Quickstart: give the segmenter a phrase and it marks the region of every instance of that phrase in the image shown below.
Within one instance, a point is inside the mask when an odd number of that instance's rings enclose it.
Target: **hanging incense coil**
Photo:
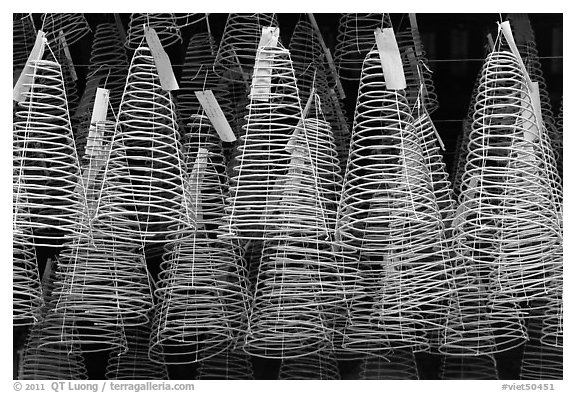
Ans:
[[[193,166],[189,162],[189,189],[192,196],[191,209],[196,219],[196,230],[179,228],[171,235],[165,249],[156,295],[159,299],[153,329],[151,353],[162,353],[168,364],[184,364],[205,360],[204,356],[216,356],[233,344],[238,331],[244,329],[246,314],[246,268],[240,256],[240,249],[230,240],[218,238],[218,226],[223,225],[224,199],[220,178],[216,165],[212,163],[212,155],[219,156],[208,151],[204,157],[197,152]],[[189,140],[196,141],[195,131],[202,131],[193,125]],[[199,149],[198,144],[187,149]],[[210,146],[204,143],[203,150]]]
[[[87,136],[89,132],[92,114],[97,88],[102,87],[109,90],[109,105],[112,109],[111,119],[116,119],[126,80],[127,72],[129,66],[125,49],[115,24],[107,23],[97,25],[91,51],[87,80],[81,103],[77,108],[74,117],[78,124],[75,130],[76,147],[79,155],[83,154]]]
[[[48,348],[39,345],[42,341],[43,336],[47,333],[44,328],[46,323],[40,323],[33,327],[26,344],[24,350],[21,367],[18,379],[25,380],[88,380],[88,375],[84,358],[78,346],[71,350],[65,345],[61,345]]]
[[[254,380],[253,368],[249,356],[240,350],[236,349],[228,349],[222,352],[218,351],[218,355],[207,357],[207,359],[200,362],[197,371],[196,380]]]
[[[187,171],[190,176],[189,185],[193,203],[191,208],[194,213],[198,230],[197,237],[203,237],[212,241],[211,246],[214,252],[217,244],[226,255],[213,257],[227,263],[227,285],[222,285],[221,290],[226,294],[226,301],[230,318],[230,325],[237,340],[239,333],[245,331],[248,297],[248,276],[247,265],[243,255],[243,251],[235,239],[227,239],[221,236],[223,234],[220,228],[225,224],[224,218],[226,205],[225,201],[228,194],[228,179],[226,175],[225,160],[223,154],[224,150],[221,142],[206,116],[191,116],[190,131],[186,135],[183,147]],[[195,167],[201,148],[208,152],[207,161],[208,168],[200,175],[199,168]]]
[[[21,70],[25,65],[32,49],[35,43],[36,33],[31,14],[14,14],[13,15],[13,70]]]
[[[329,76],[328,66],[324,60],[324,52],[312,25],[306,16],[301,15],[292,35],[289,48],[291,53],[300,96],[302,102],[307,102],[309,95],[314,87],[322,101],[322,111],[326,120],[330,123],[334,134],[338,155],[342,169],[344,169],[347,161],[347,154],[349,147],[349,131],[344,107],[337,97],[331,86],[337,84]]]
[[[379,356],[373,356],[369,355],[365,357],[361,364],[360,368],[359,379],[366,380],[419,380],[419,375],[414,353],[408,349],[399,349],[391,352],[386,352]]]
[[[83,13],[47,13],[42,15],[42,26],[41,30],[45,32],[49,43],[53,43],[57,38],[60,31],[63,31],[66,42],[69,46],[73,45],[92,31]]]
[[[247,84],[254,66],[255,59],[263,28],[272,26],[277,27],[277,23],[275,15],[257,13],[253,14],[241,14],[229,13],[224,31],[216,57],[216,61],[214,66],[214,70],[221,78],[232,81],[245,81]]]
[[[529,320],[527,326],[528,332],[530,339],[526,343],[524,347],[520,373],[520,379],[525,380],[550,380],[563,379],[563,350],[561,346],[560,347],[543,344],[541,341],[543,335],[544,319],[542,317]]]
[[[237,143],[238,155],[235,162],[234,173],[231,182],[229,208],[227,212],[228,230],[232,236],[242,239],[265,239],[269,237],[266,229],[277,198],[271,195],[279,176],[285,173],[291,155],[285,148],[290,138],[290,133],[303,131],[298,123],[301,119],[301,106],[289,52],[281,48],[263,47],[258,50],[259,58],[266,58],[267,62],[257,62],[252,93],[250,99],[244,132]],[[269,85],[255,85],[263,82],[256,77],[266,70],[271,69],[272,73]]]
[[[31,74],[35,75],[30,91],[24,94],[24,100],[17,105],[14,123],[13,142],[13,160],[14,174],[13,181],[15,210],[14,223],[16,227],[32,229],[33,233],[29,240],[33,246],[57,246],[57,240],[63,236],[81,235],[88,232],[85,220],[80,219],[84,210],[82,199],[83,190],[78,159],[72,135],[61,69],[58,63],[46,60],[38,60],[30,62]]]
[[[30,237],[30,229],[24,229],[14,228],[13,239],[13,314],[13,326],[30,325],[36,323],[40,318],[40,310],[43,305],[42,292],[40,283],[37,258],[36,253],[31,241],[26,239]]]
[[[145,325],[134,327],[126,328],[127,348],[125,351],[117,351],[111,352],[107,363],[105,377],[108,380],[165,380],[169,379],[167,367],[162,358],[152,353],[153,360],[149,359],[150,336],[151,332],[150,326]]]
[[[322,57],[324,53],[321,45],[318,41],[315,31],[307,16],[301,15],[292,35],[289,48],[293,64],[301,101],[306,103],[317,78],[318,68],[322,67]],[[326,90],[328,89],[327,80],[326,81]]]
[[[58,338],[61,343],[81,344],[84,352],[95,352],[126,347],[125,338],[125,327],[141,325],[148,322],[147,314],[152,306],[151,291],[144,259],[135,249],[137,244],[126,242],[110,233],[98,231],[93,232],[93,240],[89,242],[74,242],[62,251],[60,268],[57,282],[59,286],[54,292],[57,302],[49,317],[62,326],[63,336]],[[46,342],[46,345],[54,345],[56,342]]]
[[[233,103],[228,97],[228,92],[224,83],[221,78],[216,75],[213,70],[213,66],[215,61],[216,45],[214,38],[208,33],[201,33],[193,35],[189,42],[181,77],[180,88],[177,95],[178,99],[178,108],[185,123],[189,120],[191,115],[202,115],[203,109],[196,97],[194,91],[212,90],[220,106],[229,122],[233,122]]]
[[[335,307],[346,299],[343,279],[355,271],[349,267],[350,262],[334,247],[331,241],[333,222],[330,218],[330,204],[335,202],[330,195],[335,193],[333,185],[338,184],[332,177],[337,166],[334,150],[331,156],[324,158],[321,149],[328,144],[323,140],[329,132],[328,124],[317,119],[306,119],[303,128],[293,135],[289,144],[292,158],[288,164],[288,172],[278,178],[275,186],[277,194],[276,209],[270,216],[269,232],[272,237],[264,243],[245,342],[244,351],[257,356],[269,358],[286,358],[303,356],[315,353],[330,344]],[[322,132],[320,127],[324,127],[326,131]]]
[[[177,222],[186,226],[193,226],[192,218],[187,210],[188,198],[184,182],[184,172],[179,133],[177,129],[173,103],[170,94],[162,90],[154,62],[148,48],[142,47],[135,52],[128,76],[126,87],[120,109],[118,121],[106,169],[106,174],[97,218],[109,231],[114,230],[116,234],[126,240],[141,239],[146,242],[163,242],[165,235],[172,233],[169,227]]]
[[[109,101],[114,113],[117,113],[121,101],[128,70],[129,64],[126,52],[119,34],[117,25],[112,23],[102,23],[97,25],[92,44],[88,71],[87,84],[92,80],[99,79],[98,86],[110,90]]]
[[[124,44],[127,49],[135,51],[143,45],[146,45],[143,24],[155,30],[163,47],[166,48],[178,42],[182,43],[182,38],[180,29],[176,21],[175,15],[171,13],[131,13],[126,40]]]
[[[82,352],[78,345],[69,345],[59,342],[62,333],[60,325],[45,316],[56,306],[56,300],[53,293],[58,285],[56,281],[58,259],[47,262],[42,284],[42,289],[45,302],[40,312],[42,316],[38,323],[33,326],[25,344],[19,372],[19,379],[39,379],[60,380],[64,379],[77,380],[88,380],[87,370]],[[40,345],[46,341],[53,341],[57,344],[48,347]]]
[[[493,355],[465,356],[444,356],[442,360],[440,372],[440,380],[499,380],[496,360]]]
[[[340,18],[338,29],[337,41],[334,53],[334,61],[340,78],[345,80],[358,81],[362,70],[365,57],[372,48],[374,44],[374,32],[376,28],[388,28],[393,27],[388,14],[372,13],[367,14],[343,14]]]
[[[141,253],[137,250],[140,246],[137,240],[127,241],[115,236],[115,231],[104,231],[107,226],[100,221],[95,220],[89,240],[76,239],[66,244],[60,255],[61,260],[56,281],[58,285],[53,294],[57,301],[49,317],[63,325],[63,336],[60,341],[75,344],[81,344],[83,351],[102,351],[121,347],[125,347],[124,336],[124,327],[147,323],[147,314],[152,306],[151,292],[148,280],[148,273]],[[84,173],[88,211],[85,216],[93,218],[98,207],[112,130],[110,122],[98,122],[89,136],[88,148],[85,157],[88,161]]]
[[[351,284],[363,295],[352,300],[344,347],[350,350],[371,353],[388,349],[409,347],[415,350],[425,350],[428,346],[425,332],[439,329],[437,318],[445,314],[448,284],[448,256],[445,247],[444,229],[435,199],[429,170],[425,162],[409,105],[403,91],[386,90],[382,68],[377,49],[367,55],[361,78],[350,150],[336,232],[342,245],[353,250],[359,263],[360,275],[356,283]]]
[[[516,58],[509,52],[491,52],[486,61],[476,100],[476,108],[470,136],[469,150],[460,201],[454,224],[455,248],[458,255],[469,260],[481,269],[483,278],[487,278],[491,284],[490,303],[505,307],[510,302],[519,304],[547,296],[547,284],[562,262],[558,250],[561,246],[561,231],[554,193],[547,171],[549,165],[546,158],[547,147],[546,138],[540,138],[527,87]],[[528,313],[530,306],[523,303],[519,311]]]
[[[279,372],[278,380],[340,380],[340,373],[338,368],[338,364],[334,355],[331,351],[324,349],[322,351],[308,355],[294,358],[283,359]]]

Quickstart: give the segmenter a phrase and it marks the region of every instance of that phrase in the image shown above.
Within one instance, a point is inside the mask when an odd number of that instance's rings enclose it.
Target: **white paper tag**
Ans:
[[[60,40],[64,53],[66,60],[67,58],[68,65],[71,75],[73,81],[77,81],[78,77],[76,73],[74,65],[68,45],[65,38],[64,31],[60,30],[58,38]]]
[[[99,75],[98,77],[90,78],[87,82],[82,96],[73,117],[77,118],[83,115],[86,111],[91,100],[95,95],[97,87],[103,77]]]
[[[39,30],[36,39],[34,46],[31,51],[26,64],[21,73],[20,76],[13,89],[13,100],[19,102],[25,101],[25,95],[30,89],[33,82],[34,75],[33,74],[33,68],[30,63],[34,61],[42,59],[44,52],[45,46],[47,42],[46,35],[43,31]]]
[[[107,89],[97,88],[91,119],[91,123],[95,123],[99,121],[105,121],[107,118],[108,107],[109,101],[109,95],[110,91]]]
[[[345,99],[346,97],[345,93],[338,74],[332,55],[324,40],[318,25],[312,12],[307,14],[316,34],[316,36],[324,51],[325,56],[329,66],[329,68],[335,81],[337,89],[341,99]]]
[[[167,91],[178,90],[179,88],[172,67],[171,62],[167,54],[164,50],[157,34],[153,28],[146,26],[145,29],[145,35],[147,43],[154,59],[161,85],[163,90]]]
[[[126,40],[126,33],[119,14],[118,13],[114,13],[114,17],[120,38],[122,42],[125,42]]]
[[[226,118],[213,93],[211,90],[205,90],[203,91],[195,91],[195,95],[202,106],[206,115],[209,119],[222,141],[227,142],[233,142],[237,140]]]
[[[279,27],[268,26],[270,27],[263,27],[262,32],[258,46],[258,48],[267,47],[277,47],[279,36]]]
[[[531,82],[529,75],[521,56],[516,45],[511,29],[509,21],[506,21],[499,24],[499,27],[502,31],[506,40],[512,51],[512,52],[516,57],[519,63],[523,73],[527,81]]]
[[[270,94],[272,71],[272,55],[263,52],[261,49],[271,47],[276,47],[278,42],[279,28],[271,27],[263,27],[262,33],[256,56],[251,89],[251,95],[253,100],[268,102],[270,98]]]
[[[383,29],[377,28],[375,32],[376,41],[387,89],[396,90],[406,89],[406,84],[401,57],[392,27]]]
[[[418,57],[422,56],[422,43],[418,28],[417,22],[416,15],[415,13],[409,13],[409,17],[412,37],[414,42],[414,46],[416,54]]]

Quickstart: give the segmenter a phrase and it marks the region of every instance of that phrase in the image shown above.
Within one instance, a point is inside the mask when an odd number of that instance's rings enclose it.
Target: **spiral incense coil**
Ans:
[[[56,301],[53,291],[59,286],[56,282],[58,259],[47,263],[46,268],[52,270],[44,273],[43,284],[43,290],[45,303],[41,310],[42,318],[32,327],[25,346],[19,375],[19,379],[42,379],[59,380],[63,379],[80,380],[88,379],[84,358],[79,346],[59,342],[62,332],[62,325],[57,323],[51,318],[45,318],[55,306]],[[40,345],[46,341],[54,341],[54,345],[48,347]]]
[[[200,362],[197,371],[196,380],[254,380],[253,368],[249,356],[240,350],[236,349],[228,349],[222,352],[219,350],[217,355],[210,357]]]
[[[442,360],[440,371],[440,380],[499,380],[496,360],[493,355],[480,355],[478,356],[444,356]]]
[[[279,372],[278,380],[339,380],[341,379],[337,361],[333,353],[326,349],[324,349],[319,352],[304,356],[292,358],[283,359]]]
[[[301,17],[295,28],[290,44],[290,50],[298,85],[301,102],[307,102],[311,91],[315,89],[322,99],[322,109],[326,119],[331,125],[334,131],[338,153],[341,163],[345,166],[349,144],[349,132],[343,106],[338,100],[331,87],[337,85],[329,71],[327,63],[323,61],[324,52],[315,32],[307,18]]]
[[[220,351],[225,351],[234,341],[239,332],[245,329],[247,293],[246,267],[240,256],[240,250],[231,240],[219,238],[218,226],[223,225],[224,198],[218,170],[210,158],[218,153],[214,152],[205,157],[206,165],[202,169],[200,161],[202,157],[197,154],[195,165],[189,165],[189,187],[192,198],[191,210],[196,218],[196,230],[189,229],[176,231],[168,237],[169,241],[165,247],[158,288],[156,294],[159,300],[153,329],[151,353],[162,353],[168,364],[181,364],[201,361],[208,357],[217,356]],[[194,141],[197,135],[191,134],[190,139]]]
[[[520,379],[525,380],[543,380],[545,379],[550,380],[563,379],[563,348],[544,344],[541,341],[543,335],[544,319],[541,317],[528,320],[527,327],[530,340],[526,342],[523,353],[520,374]]]
[[[224,79],[232,81],[238,81],[247,80],[252,72],[263,28],[272,26],[276,27],[277,23],[275,15],[257,13],[253,14],[241,14],[229,13],[224,31],[216,57],[216,61],[214,65],[214,70],[218,76]]]
[[[127,345],[127,349],[123,351],[114,351],[110,353],[106,369],[105,378],[108,380],[165,380],[169,379],[167,368],[163,359],[155,354],[150,355],[154,357],[151,361],[148,356],[149,350],[151,329],[149,325],[142,325],[135,327],[130,327],[126,329]]]
[[[316,119],[309,119],[304,122],[305,127],[292,137],[290,145],[292,155],[285,178],[279,178],[276,214],[271,215],[268,232],[274,237],[264,243],[245,342],[244,351],[257,356],[269,358],[283,358],[298,357],[314,353],[331,343],[333,312],[334,306],[343,302],[346,296],[343,280],[356,273],[350,266],[350,261],[336,248],[331,240],[332,226],[330,222],[330,187],[335,184],[333,171],[337,164],[329,157],[325,164],[319,147],[327,145],[320,141],[327,136],[319,131],[319,126],[323,126],[329,134],[328,124]]]
[[[148,48],[142,47],[134,53],[119,114],[118,122],[105,172],[105,177],[100,206],[97,217],[109,231],[114,230],[116,234],[126,240],[141,239],[146,242],[163,242],[164,236],[171,233],[169,226],[175,224],[193,225],[191,217],[187,212],[188,200],[184,182],[184,172],[179,133],[177,129],[173,105],[170,94],[162,90],[154,62]]]
[[[60,286],[53,292],[57,300],[55,309],[51,312],[51,318],[63,325],[63,337],[58,341],[81,344],[84,352],[97,352],[126,346],[125,341],[125,327],[141,325],[148,322],[147,314],[152,306],[151,290],[143,257],[133,250],[136,245],[128,244],[110,234],[94,232],[92,242],[74,242],[62,251],[59,275],[57,282]],[[45,345],[54,345],[52,341]]]
[[[66,42],[69,46],[73,45],[92,31],[83,13],[47,13],[42,15],[42,28],[40,29],[46,33],[46,37],[50,43],[54,42],[57,38],[60,31],[63,31]]]
[[[319,72],[318,68],[322,67],[322,62],[324,54],[321,44],[319,43],[314,29],[307,16],[303,14],[296,25],[289,46],[290,51],[299,90],[301,101],[306,103],[317,78],[316,74]],[[327,92],[328,86],[328,82],[325,80]]]
[[[552,272],[562,264],[557,249],[561,246],[561,232],[553,187],[548,174],[547,144],[545,138],[538,138],[536,121],[526,85],[517,60],[511,52],[492,52],[486,60],[478,91],[466,165],[462,180],[462,194],[454,223],[455,249],[458,255],[470,261],[484,271],[491,284],[490,293],[490,303],[505,307],[509,302],[520,303],[547,296],[547,283],[551,280]],[[528,312],[531,306],[523,305],[520,312]]]
[[[128,61],[124,47],[115,24],[109,23],[101,23],[96,28],[90,54],[90,64],[86,84],[86,89],[83,94],[90,94],[90,99],[85,108],[81,108],[76,111],[75,117],[79,124],[75,131],[76,145],[79,155],[84,153],[84,148],[90,128],[90,123],[92,116],[92,110],[96,96],[96,88],[103,87],[109,90],[109,102],[112,109],[112,113],[114,118],[118,112],[128,69]]]
[[[451,356],[472,356],[489,355],[511,349],[523,344],[527,338],[526,330],[517,307],[505,304],[501,306],[497,304],[492,307],[487,307],[489,292],[480,277],[486,277],[486,271],[481,269],[469,259],[457,259],[458,266],[454,268],[452,275],[455,289],[451,291],[449,309],[445,326],[441,339],[440,353]]]
[[[351,300],[350,319],[344,346],[350,350],[374,352],[391,348],[412,347],[415,351],[428,348],[425,331],[439,329],[436,319],[445,314],[447,303],[447,253],[445,249],[444,230],[433,190],[429,169],[426,165],[410,108],[403,91],[386,90],[383,73],[378,52],[374,50],[367,55],[361,78],[348,162],[336,231],[340,243],[354,249],[359,262],[360,280],[355,286],[363,293],[362,298]],[[367,345],[373,341],[378,341],[378,345]]]
[[[336,268],[331,250],[314,249],[312,245],[307,245],[308,241],[304,240],[303,246],[298,246],[300,239],[289,240],[269,241],[263,252],[259,270],[244,348],[245,352],[256,356],[268,358],[286,358],[303,356],[317,352],[319,348],[329,346],[331,342],[332,330],[331,316],[326,311],[336,303],[341,302],[342,291],[341,274]]]
[[[228,261],[221,259],[226,257],[226,249],[211,247],[213,242],[206,238],[197,238],[195,233],[189,230],[168,243],[156,292],[158,301],[151,340],[150,354],[162,354],[167,364],[183,364],[203,361],[202,354],[217,355],[212,349],[217,348],[223,351],[232,344],[234,338],[230,321],[233,317],[233,310],[227,303],[234,300],[235,294],[230,291],[230,285],[227,279],[227,270],[233,270],[234,266],[227,267],[234,262],[234,255],[228,255]]]
[[[60,345],[47,348],[38,345],[42,342],[43,336],[47,333],[45,330],[46,323],[42,322],[34,326],[31,331],[25,346],[19,377],[22,380],[88,380],[88,375],[84,358],[79,347],[73,347],[72,350],[65,345]]]
[[[100,23],[96,28],[92,45],[89,64],[87,80],[87,84],[93,80],[99,78],[98,87],[103,87],[109,90],[109,101],[115,115],[118,111],[126,81],[129,64],[125,48],[118,32],[118,27],[112,23]]]
[[[358,81],[362,70],[365,57],[374,45],[374,32],[376,28],[388,28],[393,27],[388,14],[372,13],[366,14],[343,14],[340,18],[338,29],[337,41],[334,53],[334,61],[340,78],[345,80]]]
[[[34,25],[30,14],[13,14],[13,66],[14,70],[22,69],[25,65],[32,49],[35,43],[36,33]]]
[[[166,48],[178,42],[182,43],[182,38],[180,29],[176,21],[175,15],[171,13],[131,13],[126,40],[124,44],[127,49],[134,51],[138,50],[141,46],[145,44],[144,30],[143,25],[155,30],[163,47]]]
[[[413,351],[406,349],[400,349],[390,352],[386,352],[379,356],[373,356],[369,355],[364,358],[360,367],[359,379],[364,380],[419,380],[419,375],[417,366]]]
[[[36,323],[40,318],[40,310],[43,305],[42,292],[40,282],[36,252],[30,241],[30,230],[15,228],[13,236],[13,325],[17,326],[30,325]]]
[[[403,61],[407,86],[406,92],[408,101],[412,107],[419,95],[420,89],[422,89],[423,95],[421,98],[428,113],[432,114],[439,107],[438,98],[435,89],[432,77],[432,73],[428,67],[428,61],[425,56],[425,53],[420,46],[419,50],[421,54],[417,55],[418,49],[414,41],[412,30],[395,33],[400,53],[404,53]]]
[[[241,239],[265,239],[271,236],[267,233],[268,221],[277,203],[277,197],[272,193],[279,188],[277,184],[286,172],[291,155],[286,149],[291,133],[303,131],[302,126],[298,124],[302,115],[299,97],[289,52],[281,48],[264,47],[258,50],[259,56],[268,59],[265,66],[262,62],[257,62],[254,74],[259,74],[260,68],[272,68],[269,89],[269,93],[259,88],[250,98],[249,111],[244,128],[245,134],[240,137],[237,143],[238,155],[235,162],[234,175],[231,179],[230,207],[227,211],[228,230],[232,236]],[[255,77],[254,83],[259,83]]]
[[[44,60],[30,62],[32,75],[35,75],[30,91],[24,94],[25,100],[18,103],[14,120],[13,145],[13,181],[15,212],[14,223],[16,227],[33,229],[33,233],[28,241],[37,246],[58,246],[53,242],[63,235],[68,236],[86,234],[88,230],[81,216],[85,210],[82,201],[82,187],[76,187],[81,184],[79,163],[73,140],[68,113],[61,69],[58,63]]]
[[[228,92],[224,83],[221,78],[214,73],[213,68],[215,60],[216,46],[214,38],[208,33],[201,33],[193,36],[190,40],[188,46],[180,80],[180,88],[177,95],[178,99],[178,107],[184,121],[187,122],[191,115],[202,115],[203,109],[196,97],[194,91],[212,90],[219,104],[230,123],[233,121],[233,104],[228,96]]]

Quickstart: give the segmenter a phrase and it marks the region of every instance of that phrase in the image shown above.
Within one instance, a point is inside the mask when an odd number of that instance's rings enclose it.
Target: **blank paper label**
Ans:
[[[147,27],[145,29],[145,34],[146,40],[153,57],[158,73],[162,89],[166,91],[170,91],[179,89],[171,64],[171,62],[160,41],[157,34],[153,28]]]
[[[210,89],[203,91],[195,91],[195,95],[202,106],[206,115],[210,120],[221,140],[225,142],[233,142],[237,140],[226,118],[213,93]]]
[[[396,90],[406,89],[406,84],[401,57],[392,27],[383,29],[377,28],[375,32],[376,41],[387,89]]]

